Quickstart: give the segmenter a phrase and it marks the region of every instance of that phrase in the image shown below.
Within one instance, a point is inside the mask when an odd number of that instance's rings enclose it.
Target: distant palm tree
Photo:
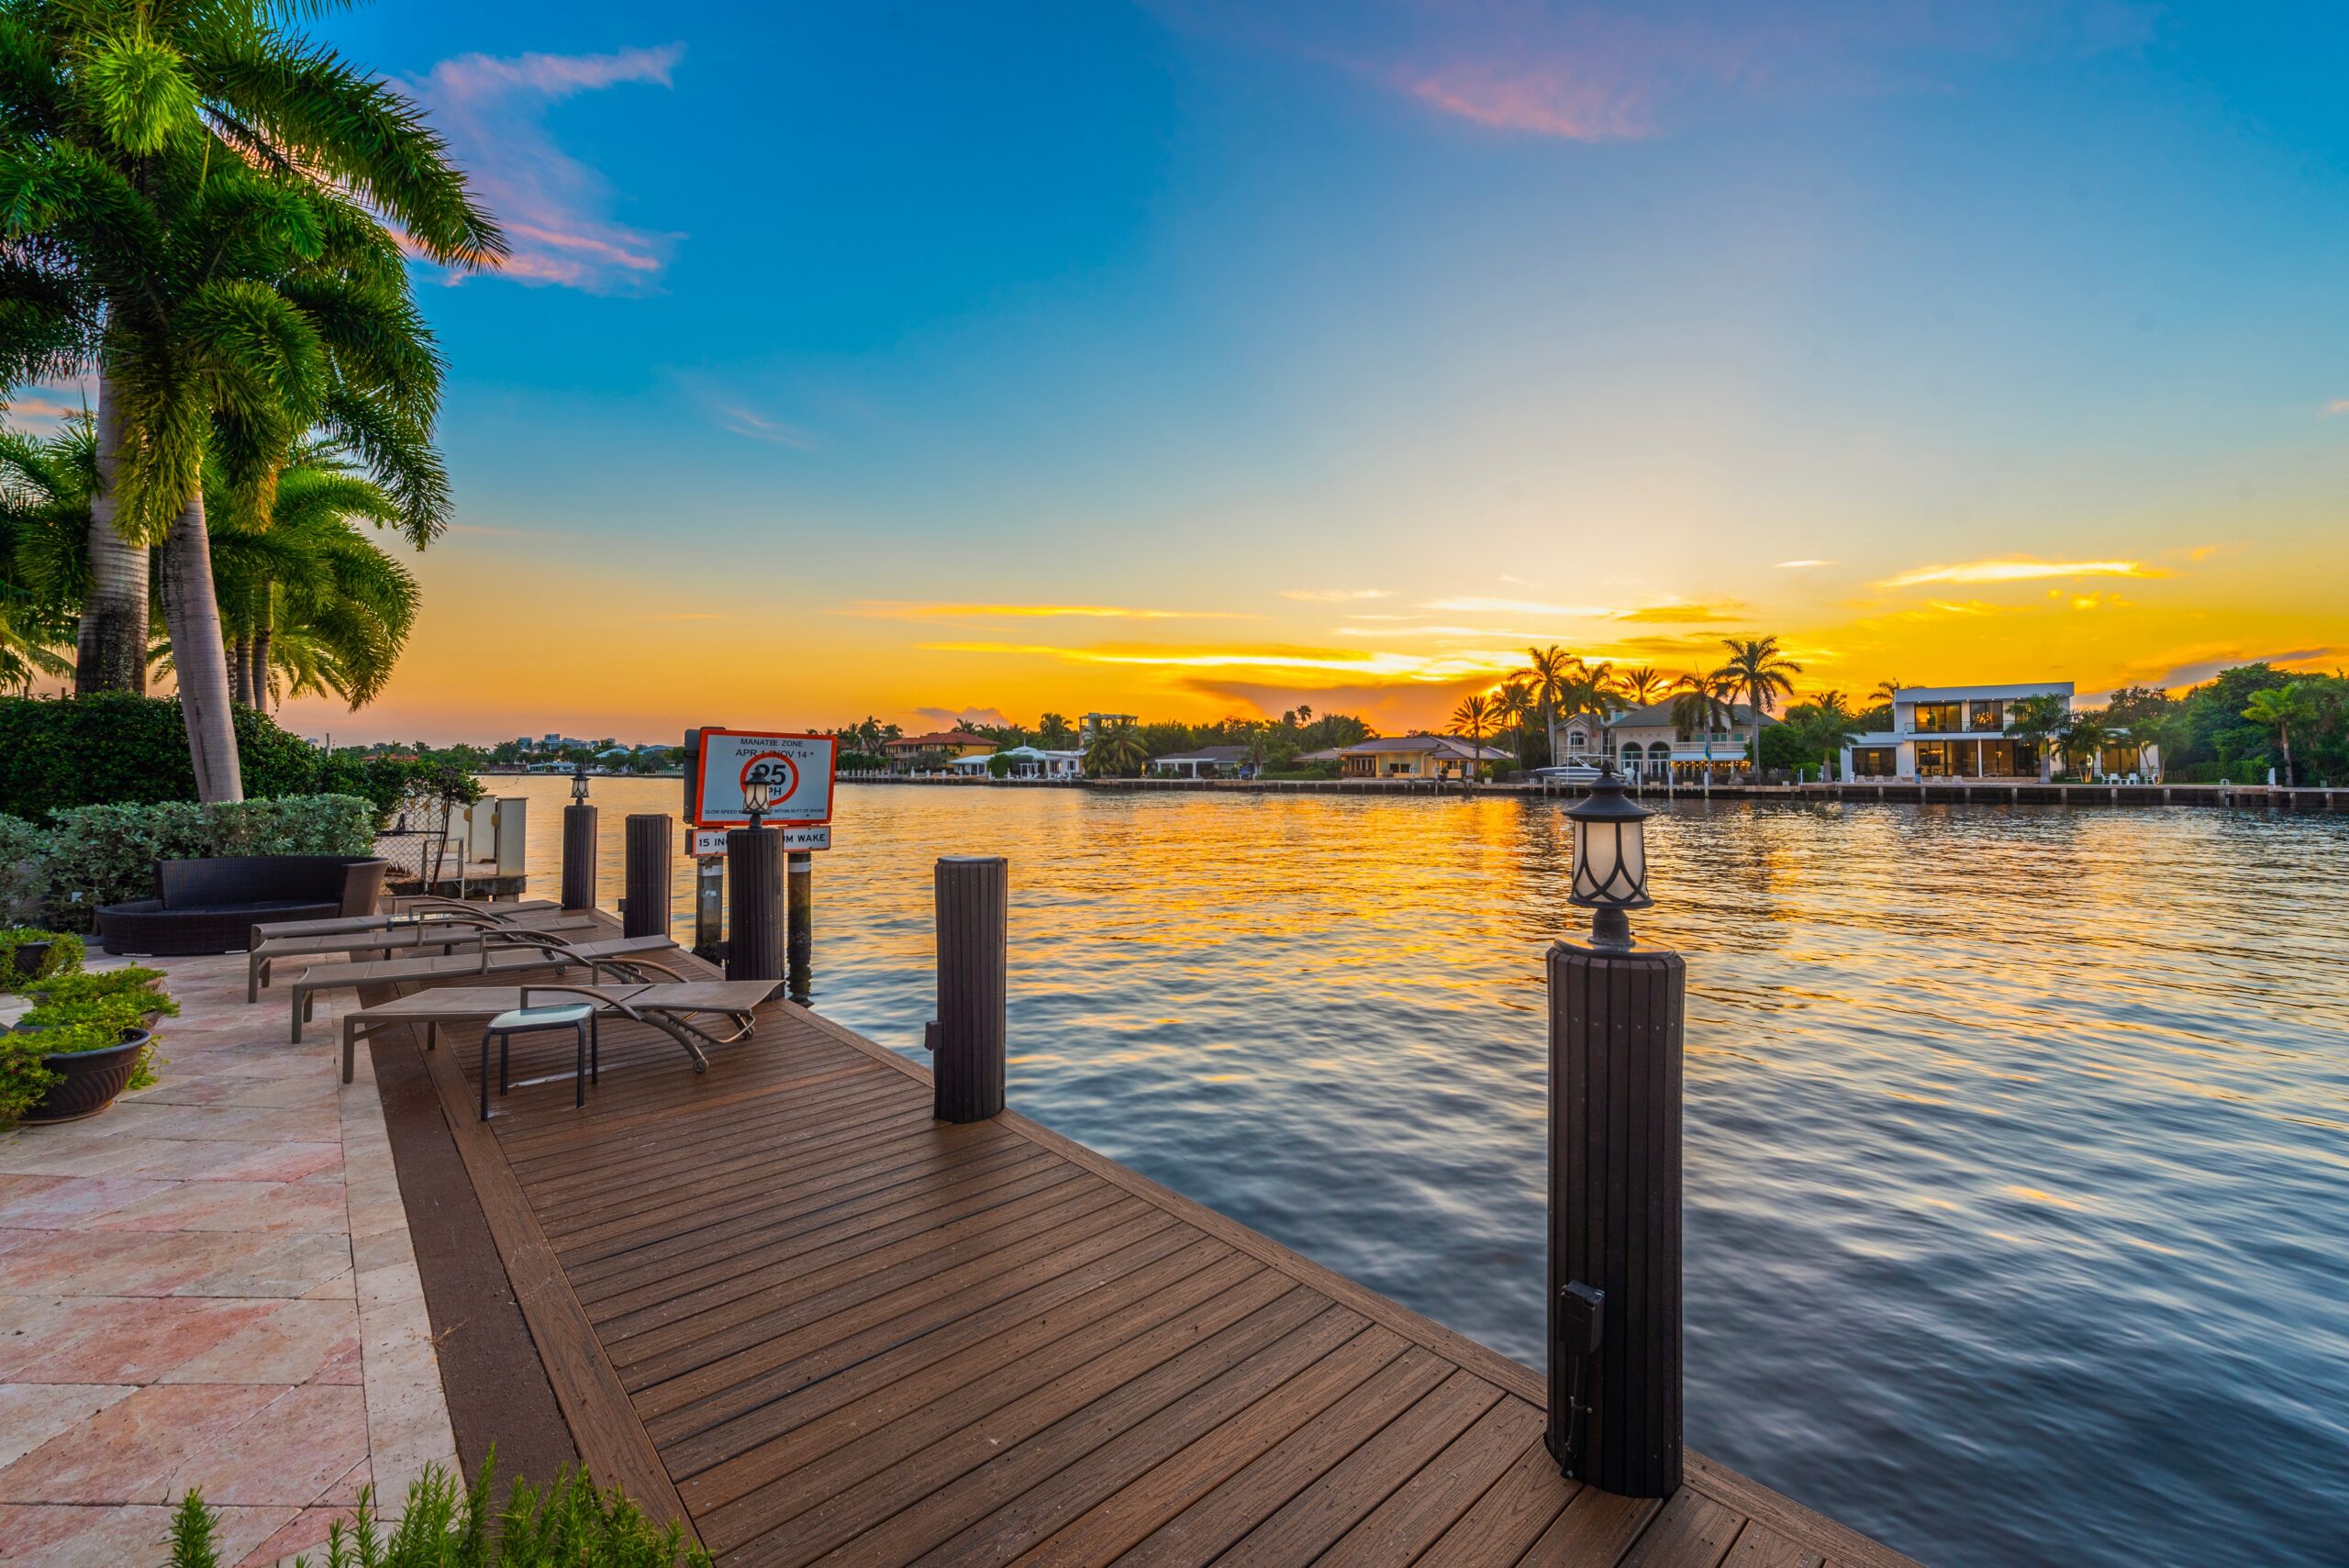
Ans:
[[[1821,751],[1840,775],[1842,751],[1847,741],[1864,732],[1858,716],[1854,713],[1841,692],[1831,688],[1808,703],[1790,707],[1786,719],[1806,749]]]
[[[2059,744],[2066,758],[2075,764],[2085,763],[2089,776],[2093,777],[2099,770],[2103,748],[2112,737],[2110,728],[2101,711],[2090,709],[2073,713],[2059,735]]]
[[[1557,732],[1558,706],[1568,683],[1582,665],[1577,658],[1553,644],[1546,648],[1529,648],[1529,675],[1540,710],[1549,750],[1549,762],[1558,762]]]
[[[1493,698],[1486,694],[1473,694],[1462,700],[1452,716],[1452,734],[1466,736],[1470,745],[1470,757],[1464,773],[1464,780],[1472,785],[1482,768],[1482,738],[1497,722],[1497,713]]]
[[[1896,679],[1880,681],[1869,695],[1869,700],[1888,705],[1896,701],[1904,684]]]
[[[1124,718],[1098,727],[1085,750],[1084,765],[1088,777],[1139,777],[1151,755],[1136,721]]]
[[[1641,666],[1620,673],[1619,678],[1620,689],[1634,706],[1644,706],[1655,700],[1657,695],[1670,685],[1670,678],[1652,667]]]
[[[1724,644],[1731,656],[1714,675],[1745,696],[1751,704],[1753,728],[1752,764],[1759,771],[1761,727],[1780,695],[1793,693],[1791,676],[1801,673],[1803,666],[1783,656],[1776,636],[1748,639],[1724,639]]]
[[[1691,673],[1681,676],[1675,684],[1678,694],[1672,702],[1671,716],[1676,732],[1697,731],[1702,738],[1704,762],[1709,780],[1712,740],[1717,728],[1734,714],[1724,700],[1725,684],[1718,678]]]
[[[2176,712],[2157,712],[2140,715],[2128,725],[2129,738],[2139,746],[2140,764],[2156,784],[2165,781],[2169,753],[2186,740],[2187,732],[2183,715]],[[2149,767],[2144,761],[2149,751],[2154,761]]]
[[[2290,730],[2296,725],[2305,725],[2315,717],[2314,706],[2305,687],[2296,681],[2280,687],[2266,688],[2253,694],[2241,716],[2278,734],[2283,761],[2283,783],[2288,787],[2294,781]]]
[[[2060,695],[2037,695],[2019,699],[2008,705],[2005,734],[2034,740],[2040,749],[2040,780],[2046,783],[2052,775],[2054,739],[2065,730],[2070,719],[2068,700]]]
[[[1504,683],[1492,695],[1496,725],[1511,730],[1516,738],[1515,749],[1520,767],[1527,764],[1531,724],[1538,710],[1530,680],[1522,675],[1514,675]]]
[[[1039,744],[1045,749],[1064,749],[1075,732],[1065,716],[1052,711],[1042,714],[1040,721]]]

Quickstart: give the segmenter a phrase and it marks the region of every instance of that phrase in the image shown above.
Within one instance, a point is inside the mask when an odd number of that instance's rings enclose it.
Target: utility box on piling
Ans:
[[[1008,1037],[1008,862],[1000,857],[942,857],[934,873],[937,938],[937,1017],[930,1032],[937,1119],[957,1123],[982,1120],[1005,1108]]]
[[[1636,1497],[1664,1497],[1677,1490],[1682,1481],[1682,1134],[1685,965],[1671,950],[1559,941],[1547,955],[1550,1014],[1549,1195],[1549,1449],[1564,1473],[1606,1491]]]

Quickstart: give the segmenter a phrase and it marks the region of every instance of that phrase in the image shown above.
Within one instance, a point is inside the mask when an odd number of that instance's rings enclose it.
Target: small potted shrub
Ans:
[[[49,978],[78,971],[83,957],[83,942],[78,935],[28,928],[0,929],[0,992],[22,992]]]
[[[63,975],[39,989],[36,1005],[0,1042],[0,1118],[39,1123],[73,1120],[101,1113],[125,1091],[151,1085],[152,1026],[162,1018],[178,1013],[177,1002],[157,989],[161,971],[128,968],[101,973]]]

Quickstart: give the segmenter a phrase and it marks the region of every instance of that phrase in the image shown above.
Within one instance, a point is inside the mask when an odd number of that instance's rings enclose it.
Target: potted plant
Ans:
[[[0,929],[0,992],[25,991],[44,979],[79,970],[83,955],[83,943],[78,935],[28,928]]]
[[[160,970],[130,968],[108,972],[61,976],[39,989],[38,1003],[0,1042],[0,1118],[39,1123],[68,1121],[99,1114],[125,1091],[151,1084],[152,1024],[179,1011],[176,1002],[159,989]]]

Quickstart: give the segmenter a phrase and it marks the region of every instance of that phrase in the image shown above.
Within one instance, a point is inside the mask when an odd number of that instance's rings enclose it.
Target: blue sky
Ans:
[[[507,275],[418,281],[453,364],[445,431],[463,524],[422,565],[430,606],[407,667],[363,728],[435,737],[586,724],[660,735],[719,704],[740,723],[1115,706],[1196,716],[1306,699],[1406,723],[1431,719],[1534,639],[1677,670],[1708,662],[1720,634],[1779,633],[1827,684],[2072,676],[2087,690],[2274,653],[2341,662],[2345,400],[2343,14],[2319,7],[1780,5],[1723,6],[911,5],[660,11],[634,6],[388,4],[330,20],[331,41],[417,93],[518,240]],[[501,631],[524,676],[495,693],[464,679],[472,632],[519,605]],[[584,602],[610,633],[558,656],[541,634]]]

